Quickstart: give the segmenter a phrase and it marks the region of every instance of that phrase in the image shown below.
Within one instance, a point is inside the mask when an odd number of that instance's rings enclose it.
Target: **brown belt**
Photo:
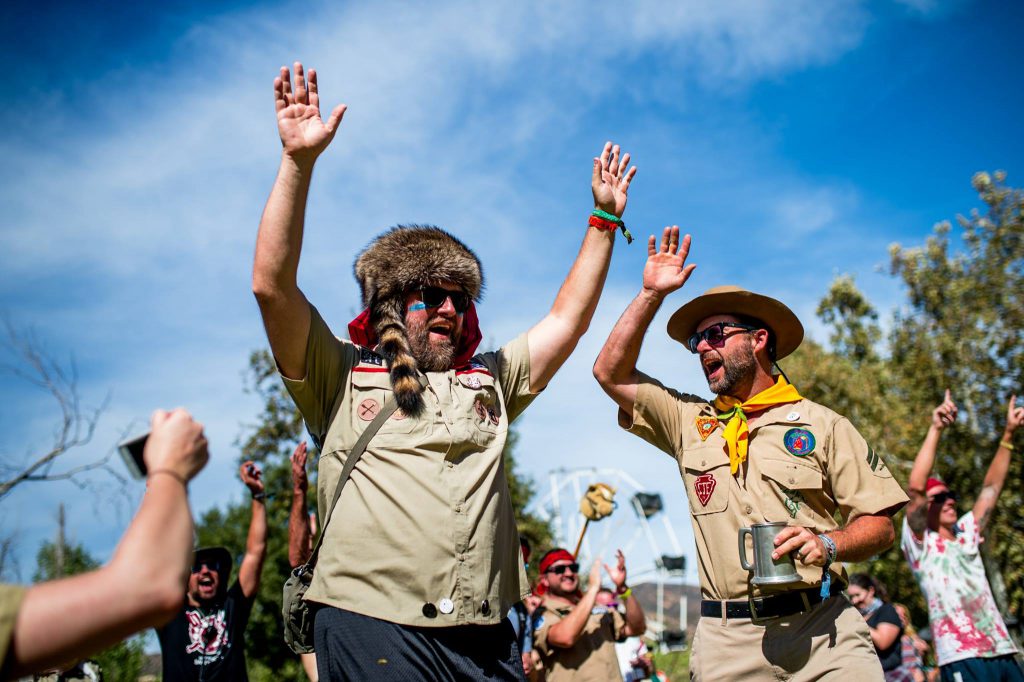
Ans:
[[[729,601],[701,600],[701,617],[721,618],[724,603],[726,618],[739,618],[756,620],[788,616],[807,611],[823,601],[818,587],[740,601]],[[844,586],[836,580],[830,587],[829,597],[834,597],[842,593]]]

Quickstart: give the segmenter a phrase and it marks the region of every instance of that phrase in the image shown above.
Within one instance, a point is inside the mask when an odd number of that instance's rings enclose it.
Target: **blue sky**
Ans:
[[[665,336],[664,325],[673,308],[713,285],[733,282],[780,297],[794,308],[817,339],[825,337],[812,312],[834,275],[848,272],[883,311],[899,301],[899,285],[881,271],[889,243],[919,244],[935,224],[979,205],[968,181],[975,170],[1007,169],[1014,185],[1024,152],[1019,132],[1022,10],[1016,2],[880,2],[792,0],[787,2],[565,3],[220,3],[213,13],[206,2],[4,5],[0,52],[9,68],[3,98],[0,180],[0,309],[18,328],[31,328],[57,358],[74,353],[86,402],[111,398],[93,443],[71,458],[83,462],[107,451],[130,424],[143,422],[157,406],[185,405],[207,425],[214,458],[191,488],[195,511],[243,496],[234,472],[237,436],[259,407],[241,388],[247,354],[265,343],[248,282],[256,227],[279,155],[270,85],[278,67],[298,59],[318,69],[323,102],[350,105],[339,136],[319,162],[312,189],[300,284],[338,334],[358,310],[351,264],[356,253],[382,228],[401,222],[432,222],[449,228],[473,247],[484,262],[489,287],[481,313],[486,338],[503,343],[544,315],[576,251],[590,206],[590,159],[608,138],[624,144],[639,167],[625,218],[639,242],[617,245],[605,294],[590,333],[554,382],[521,420],[520,467],[544,488],[554,467],[618,467],[663,496],[687,554],[694,552],[681,483],[673,461],[616,429],[612,403],[601,396],[588,370],[614,320],[639,287],[644,236],[674,222],[693,233],[697,272],[653,323],[640,366],[678,388],[707,392],[695,363]],[[38,543],[53,533],[57,502],[68,505],[70,535],[101,557],[109,556],[140,494],[135,486],[121,493],[100,476],[98,495],[65,483],[27,484],[0,504],[0,524],[18,540],[22,579],[29,579]],[[15,461],[49,442],[56,413],[44,395],[6,373],[0,376],[0,454]]]

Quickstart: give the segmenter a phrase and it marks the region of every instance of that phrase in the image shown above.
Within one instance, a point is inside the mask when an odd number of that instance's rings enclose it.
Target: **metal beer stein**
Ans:
[[[738,534],[738,547],[741,566],[746,570],[755,572],[751,582],[754,586],[783,584],[801,581],[791,554],[780,556],[778,560],[773,560],[771,554],[775,550],[774,541],[779,532],[788,525],[784,522],[770,522],[772,523],[754,524],[749,528],[740,528]],[[745,535],[751,535],[755,559],[753,565],[748,562],[745,541]]]

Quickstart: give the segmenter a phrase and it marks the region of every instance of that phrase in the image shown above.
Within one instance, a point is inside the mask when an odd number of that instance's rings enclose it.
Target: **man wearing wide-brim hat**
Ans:
[[[676,392],[635,368],[644,334],[665,297],[683,286],[696,265],[686,265],[691,239],[674,226],[663,231],[660,245],[650,236],[642,289],[620,318],[594,365],[595,378],[619,406],[619,424],[677,459],[689,502],[699,560],[702,603],[690,661],[692,679],[795,680],[839,679],[880,680],[884,677],[865,622],[842,594],[847,577],[839,562],[864,561],[894,543],[892,517],[908,500],[883,463],[846,418],[801,396],[775,363],[797,349],[804,333],[798,317],[781,301],[733,286],[715,287],[679,308],[668,321],[668,334],[697,356],[715,400]],[[796,572],[783,582],[772,581],[780,572],[744,570],[737,546],[739,529],[770,522],[786,522],[774,541],[771,564],[794,562]],[[754,556],[748,541],[743,548],[749,562]]]

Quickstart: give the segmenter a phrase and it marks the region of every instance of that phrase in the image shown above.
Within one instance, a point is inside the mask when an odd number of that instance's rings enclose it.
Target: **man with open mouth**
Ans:
[[[156,631],[162,650],[163,680],[206,682],[235,682],[247,680],[244,635],[260,580],[266,552],[267,526],[265,502],[266,497],[261,469],[249,460],[240,467],[240,477],[250,492],[252,498],[250,522],[245,553],[240,564],[237,581],[229,585],[234,560],[229,550],[223,547],[200,548],[195,551],[184,602],[175,617]]]
[[[476,353],[481,337],[475,306],[483,290],[482,268],[476,255],[459,239],[436,226],[401,225],[376,236],[355,260],[364,311],[348,326],[351,342],[338,340],[296,284],[306,199],[315,160],[332,140],[346,108],[341,105],[322,121],[316,75],[296,62],[293,75],[283,66],[274,88],[283,153],[279,172],[260,224],[252,283],[271,347],[284,381],[320,451],[317,486],[323,540],[305,601],[317,605],[313,640],[320,679],[523,679],[523,666],[506,613],[529,592],[502,456],[510,425],[552,379],[587,329],[599,299],[635,167],[609,142],[593,161],[592,186],[595,202],[579,253],[549,312],[540,322],[495,352]],[[370,425],[380,425],[341,490],[332,514],[330,509],[346,460]]]
[[[618,321],[594,365],[594,376],[619,407],[619,424],[675,458],[684,481],[697,546],[703,602],[690,657],[690,679],[795,680],[880,680],[884,677],[864,621],[842,594],[847,574],[836,562],[863,561],[891,546],[895,536],[891,517],[908,499],[880,459],[845,417],[802,397],[775,363],[796,350],[803,338],[803,327],[794,313],[780,301],[733,286],[715,287],[677,309],[668,322],[668,334],[698,357],[714,401],[671,390],[636,368],[643,337],[666,296],[682,287],[696,266],[686,263],[692,240],[675,226],[665,228],[660,243],[651,235],[641,291]],[[785,562],[793,554],[796,576],[758,576],[743,567],[737,545],[739,529],[769,522],[787,523],[775,538],[770,564]]]

